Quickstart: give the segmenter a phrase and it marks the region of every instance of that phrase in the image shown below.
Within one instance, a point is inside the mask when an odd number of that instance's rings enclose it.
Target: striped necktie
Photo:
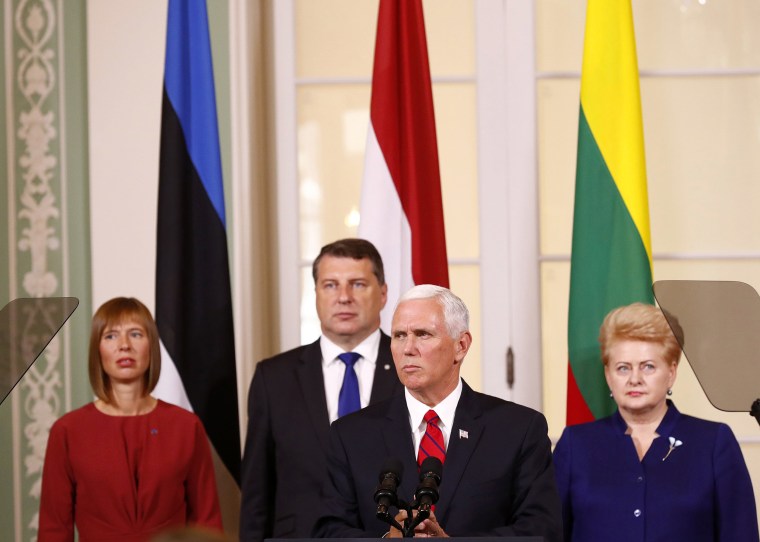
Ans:
[[[419,466],[428,457],[437,457],[443,465],[446,453],[443,434],[438,425],[440,419],[434,410],[429,410],[424,417],[426,424],[425,432],[421,439],[419,449],[417,461]]]

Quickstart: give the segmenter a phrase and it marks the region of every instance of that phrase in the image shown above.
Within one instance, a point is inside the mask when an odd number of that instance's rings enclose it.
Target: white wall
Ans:
[[[167,3],[163,0],[89,0],[87,4],[89,121],[90,147],[90,196],[92,243],[93,309],[112,297],[122,295],[137,297],[153,311],[154,297],[157,188],[161,108]]]

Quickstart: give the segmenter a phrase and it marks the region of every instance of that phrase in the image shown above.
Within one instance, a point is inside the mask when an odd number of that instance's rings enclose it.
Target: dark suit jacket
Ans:
[[[659,541],[720,542],[755,542],[759,540],[756,508],[751,480],[738,443],[727,425],[680,414],[673,403],[668,401],[669,408],[657,429],[658,434],[641,461],[625,422],[618,412],[607,418],[566,428],[554,451],[557,479],[562,502],[566,542],[598,542],[612,540],[619,542]],[[671,436],[674,440],[674,449],[669,453]]]
[[[555,482],[546,421],[540,413],[525,407],[474,391],[465,383],[456,411],[440,485],[440,498],[434,510],[439,522],[449,536],[544,536],[547,541],[560,541],[562,536],[560,503]],[[331,426],[328,465],[330,480],[326,485],[322,516],[315,527],[314,537],[380,537],[389,527],[375,517],[376,505],[373,498],[381,468],[388,458],[396,458],[404,464],[404,471],[398,492],[399,498],[411,501],[418,482],[418,471],[404,394],[399,394],[390,399],[338,420]]]
[[[329,422],[321,362],[321,350],[318,341],[286,352],[258,363],[250,388],[248,402],[248,429],[242,466],[240,540],[244,542],[259,542],[268,537],[308,537],[317,518],[320,489],[326,476],[326,454],[328,443]],[[382,332],[370,402],[375,403],[401,390],[390,352],[390,338]]]

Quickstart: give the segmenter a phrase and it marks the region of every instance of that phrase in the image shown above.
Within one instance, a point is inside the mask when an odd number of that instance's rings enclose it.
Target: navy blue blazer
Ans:
[[[560,507],[551,459],[551,448],[545,416],[529,408],[476,392],[463,382],[462,394],[457,406],[442,473],[440,496],[435,513],[442,528],[451,536],[544,536],[547,542],[561,541]],[[323,515],[315,526],[314,537],[375,538],[388,531],[388,525],[375,518],[377,507],[373,499],[380,471],[387,459],[394,458],[402,462],[404,471],[398,493],[400,499],[411,500],[418,483],[418,470],[405,396],[401,394],[338,420],[331,425],[328,464],[330,480],[326,485]]]
[[[257,364],[248,397],[248,429],[242,465],[240,531],[240,542],[260,542],[267,538],[308,538],[318,515],[321,487],[327,475],[326,458],[330,425],[325,394],[320,343],[317,341],[280,354]],[[398,379],[390,350],[390,338],[382,331],[370,400],[371,404],[387,398],[403,389]]]
[[[619,542],[680,542],[758,542],[758,524],[752,484],[738,443],[727,425],[680,414],[672,402],[668,401],[668,410],[657,430],[658,436],[640,462],[631,436],[626,435],[627,425],[618,412],[607,418],[566,428],[554,450],[555,469],[563,508],[563,519],[566,542],[614,541]],[[677,445],[669,453],[671,436]]]

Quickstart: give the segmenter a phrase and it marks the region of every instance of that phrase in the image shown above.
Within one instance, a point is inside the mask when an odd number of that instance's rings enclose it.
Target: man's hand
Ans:
[[[431,511],[430,516],[415,527],[414,537],[449,537],[438,523],[434,512]],[[394,517],[399,524],[403,525],[408,516],[406,510],[399,510],[398,514]],[[403,534],[401,530],[391,527],[387,538],[402,538]],[[417,510],[413,510],[414,518],[418,514]]]

